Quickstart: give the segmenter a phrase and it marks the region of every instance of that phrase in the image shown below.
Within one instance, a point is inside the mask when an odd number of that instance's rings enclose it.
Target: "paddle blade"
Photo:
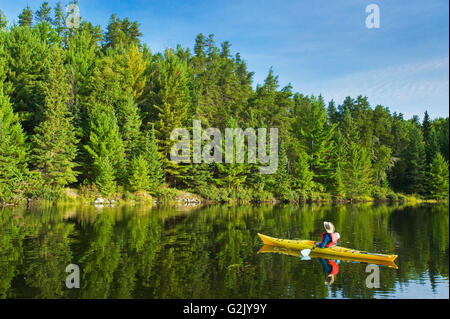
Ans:
[[[310,254],[311,250],[312,249],[305,249],[301,250],[301,255],[304,257],[308,256]]]
[[[307,256],[302,256],[301,259],[303,261],[311,260],[311,257]]]

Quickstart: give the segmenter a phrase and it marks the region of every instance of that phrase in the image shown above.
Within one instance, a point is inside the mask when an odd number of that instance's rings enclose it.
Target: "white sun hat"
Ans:
[[[325,220],[324,225],[325,229],[327,233],[333,233],[335,231],[335,227],[334,226],[331,222],[326,222]]]

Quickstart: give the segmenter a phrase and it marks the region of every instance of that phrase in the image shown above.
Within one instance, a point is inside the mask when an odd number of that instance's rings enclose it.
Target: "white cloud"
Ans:
[[[444,58],[436,59],[421,62],[411,63],[393,67],[382,68],[365,72],[358,72],[324,81],[320,83],[311,83],[309,86],[312,91],[320,93],[328,100],[334,99],[337,103],[341,103],[346,96],[350,96],[355,97],[359,95],[367,95],[372,106],[379,104],[390,107],[392,111],[402,112],[405,116],[409,117],[415,114],[421,115],[427,108],[431,115],[440,116],[448,116],[449,92],[449,75],[448,70],[449,66],[448,57]]]

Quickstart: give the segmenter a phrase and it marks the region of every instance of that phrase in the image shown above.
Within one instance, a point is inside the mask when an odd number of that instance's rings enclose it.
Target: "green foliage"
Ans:
[[[404,173],[405,183],[404,187],[408,193],[412,193],[423,194],[425,190],[425,179],[426,159],[425,146],[422,133],[419,127],[414,124],[410,124],[410,131],[409,135],[410,139],[407,149],[405,151],[405,162],[406,168]]]
[[[110,157],[99,157],[94,160],[92,167],[95,173],[95,177],[94,181],[97,187],[102,194],[106,196],[111,196],[116,190],[117,185],[116,182],[116,176],[117,174]]]
[[[101,105],[93,105],[89,115],[89,140],[85,147],[89,160],[87,167],[90,181],[95,182],[99,189],[107,195],[111,194],[117,180],[123,180],[125,173],[124,152],[123,143],[119,131],[116,118],[113,111]]]
[[[147,176],[147,186],[146,190],[150,191],[152,193],[156,192],[161,185],[163,181],[163,172],[161,155],[160,155],[156,141],[155,130],[153,124],[151,131],[146,131],[144,137],[144,141],[140,144],[144,147],[140,152],[144,161],[146,162],[146,166],[148,171]]]
[[[105,36],[105,49],[110,48],[127,47],[133,45],[139,45],[140,43],[139,37],[143,36],[139,29],[137,21],[130,22],[128,18],[123,19],[117,18],[115,14],[113,14],[110,19]]]
[[[17,114],[13,114],[13,110],[8,98],[4,95],[0,83],[0,202],[7,202],[13,200],[16,196],[16,192],[20,192],[20,185],[23,181],[27,165],[27,151],[26,138],[19,121]]]
[[[28,5],[19,16],[19,26],[22,26],[31,28],[33,18],[33,14],[30,7]]]
[[[350,142],[347,146],[347,156],[343,166],[343,172],[342,177],[345,187],[345,192],[348,198],[353,199],[357,199],[358,197],[365,196],[370,194],[373,181],[371,163],[369,155],[366,149],[354,142]]]
[[[51,19],[52,20],[50,16],[51,11],[51,7],[49,7],[49,3],[47,2],[43,2],[43,3],[38,11],[36,11],[36,20],[38,23],[41,22],[46,22],[51,23]]]
[[[430,169],[427,178],[428,189],[430,194],[433,198],[442,199],[448,199],[449,195],[449,168],[448,163],[443,157],[440,153],[437,153],[430,165]]]
[[[39,86],[43,80],[44,68],[42,61],[46,61],[47,47],[36,30],[22,27],[13,27],[6,37],[5,52],[7,58],[6,71],[6,81],[11,84],[12,93],[10,94],[11,102],[16,113],[17,111],[23,127],[26,132],[31,135],[35,126],[38,124],[41,118],[40,106],[44,104],[42,95]]]
[[[294,134],[297,138],[299,147],[302,148],[308,157],[309,168],[314,175],[314,182],[325,185],[329,182],[330,170],[330,157],[334,149],[333,139],[335,125],[328,126],[327,121],[327,115],[324,102],[321,96],[317,98],[313,96],[296,106],[296,112],[297,116],[293,125]]]
[[[0,31],[1,31],[8,26],[8,22],[5,14],[0,10]]]
[[[45,71],[44,79],[41,85],[43,100],[44,104],[41,106],[42,120],[35,129],[32,139],[33,150],[31,155],[32,167],[40,173],[47,185],[56,189],[61,188],[69,184],[77,181],[76,177],[77,173],[73,169],[77,166],[74,161],[76,154],[76,141],[71,115],[68,109],[69,87],[65,70],[62,63],[63,53],[61,49],[54,47],[50,52],[48,57],[43,63]]]
[[[292,178],[288,171],[288,160],[286,150],[284,144],[280,144],[278,168],[275,174],[274,179],[274,186],[272,187],[275,196],[279,199],[283,201],[288,201],[293,199],[293,193],[291,188],[292,182],[291,180]]]
[[[167,181],[174,182],[176,178],[180,178],[185,171],[182,166],[174,162],[170,161],[170,150],[176,142],[170,139],[170,135],[174,129],[183,127],[186,117],[190,102],[190,95],[187,81],[188,81],[187,64],[176,55],[173,50],[170,49],[165,51],[164,56],[159,58],[154,65],[151,82],[153,89],[150,98],[151,107],[150,114],[154,114],[151,119],[155,121],[156,136],[163,158],[165,176]]]
[[[27,6],[19,16],[19,23],[8,28],[6,17],[0,12],[0,141],[0,201],[15,201],[25,197],[55,199],[63,194],[62,188],[80,182],[86,188],[89,184],[105,196],[115,196],[123,190],[134,196],[131,192],[159,194],[162,188],[170,195],[174,187],[191,191],[209,199],[226,202],[266,201],[275,196],[280,201],[346,199],[376,199],[402,200],[413,194],[438,198],[445,197],[443,179],[445,175],[444,162],[449,160],[449,118],[432,119],[426,111],[422,122],[417,115],[409,120],[379,104],[372,108],[366,96],[348,97],[338,106],[333,100],[326,104],[321,96],[307,96],[294,91],[291,85],[280,87],[278,76],[271,67],[264,82],[252,87],[253,73],[247,70],[247,64],[237,52],[233,57],[230,44],[227,40],[217,47],[213,35],[197,35],[193,52],[181,46],[156,54],[140,42],[139,22],[112,15],[105,31],[84,20],[76,30],[65,28],[65,14],[61,3],[56,3],[53,12],[46,1],[41,6],[32,10]],[[273,174],[265,175],[259,173],[259,163],[248,163],[248,145],[244,163],[175,163],[170,160],[170,152],[175,143],[170,137],[175,128],[191,127],[193,119],[200,120],[204,127],[229,128],[279,128],[278,170]]]
[[[313,180],[314,174],[310,169],[310,157],[305,151],[301,150],[298,153],[298,159],[295,166],[294,171],[294,180],[293,185],[294,183],[294,189],[299,195],[300,199],[304,200],[309,198],[313,190],[315,189],[316,185]]]
[[[130,164],[130,171],[128,180],[130,188],[133,192],[148,190],[149,188],[149,170],[148,163],[142,155],[137,156],[133,158]]]
[[[164,201],[162,202],[174,201],[180,193],[180,191],[176,189],[164,187],[165,188],[160,188],[156,193],[155,195],[157,196],[159,200]]]

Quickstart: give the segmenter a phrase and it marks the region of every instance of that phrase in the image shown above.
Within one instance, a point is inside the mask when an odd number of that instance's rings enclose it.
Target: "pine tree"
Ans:
[[[281,143],[279,151],[279,157],[278,168],[275,174],[274,179],[275,183],[274,188],[274,195],[279,199],[283,201],[287,201],[292,199],[292,195],[291,184],[292,183],[290,174],[288,172],[288,160],[284,143]]]
[[[14,113],[8,97],[3,94],[2,82],[0,77],[0,202],[6,202],[14,198],[14,192],[18,190],[23,179],[24,173],[26,173],[27,163],[27,151],[26,138],[19,121],[18,115]]]
[[[113,195],[116,191],[117,184],[116,181],[116,177],[117,173],[111,162],[111,158],[107,156],[105,157],[101,157],[95,158],[92,166],[95,173],[95,183],[100,192],[105,196],[109,196]]]
[[[36,11],[36,19],[38,23],[41,22],[45,22],[43,21],[50,23],[52,22],[52,20],[50,16],[51,11],[51,7],[49,7],[49,3],[47,2],[43,2],[43,3],[38,11]]]
[[[373,180],[370,157],[368,151],[362,146],[352,141],[349,141],[346,147],[346,158],[343,164],[342,171],[342,178],[345,184],[345,192],[347,197],[351,199],[356,199],[359,197],[368,195],[371,193]]]
[[[63,34],[65,27],[64,15],[62,7],[61,2],[59,2],[56,5],[55,9],[54,7],[54,17],[52,20],[52,24],[54,27],[57,34],[61,37],[63,37]]]
[[[428,191],[433,198],[442,199],[448,199],[449,195],[449,168],[448,164],[440,153],[437,153],[434,158],[430,166],[430,170],[427,176]]]
[[[340,162],[337,162],[333,175],[332,193],[334,197],[341,199],[346,197],[346,190],[344,178]]]
[[[347,198],[354,199],[371,194],[372,189],[373,177],[373,172],[371,164],[371,157],[369,151],[361,143],[358,126],[351,113],[352,108],[347,98],[347,106],[343,107],[343,120],[337,136],[338,140],[337,154],[338,158],[337,161],[339,165],[337,180],[335,178],[335,190],[342,186],[341,181],[344,181],[344,191],[340,190],[339,193],[344,193]]]
[[[148,189],[146,189],[154,194],[162,183],[164,174],[162,165],[162,161],[160,153],[158,152],[158,148],[156,140],[156,136],[154,126],[153,124],[150,131],[147,130],[144,135],[144,140],[141,144],[143,147],[140,153],[147,164],[148,172]]]
[[[449,130],[450,126],[449,123],[449,119],[448,117],[446,118],[441,118],[437,119],[433,122],[433,126],[438,136],[438,139],[440,151],[441,154],[448,163],[449,159]]]
[[[129,47],[133,45],[140,45],[139,37],[143,34],[139,31],[139,27],[137,21],[130,22],[128,18],[123,19],[117,18],[115,14],[113,14],[110,19],[105,36],[105,42],[104,47],[105,49],[112,48],[118,48],[120,47],[124,48]]]
[[[425,145],[426,165],[426,167],[430,167],[429,166],[440,151],[439,141],[438,139],[438,135],[434,127],[435,126],[432,126],[429,131],[427,139],[426,140],[424,136]]]
[[[150,102],[156,112],[155,125],[157,139],[163,158],[166,177],[174,183],[174,178],[179,177],[182,172],[185,172],[183,166],[173,162],[169,159],[171,149],[176,142],[170,139],[170,135],[175,128],[183,127],[186,117],[190,102],[190,97],[187,79],[187,65],[183,62],[174,54],[173,50],[165,50],[164,59],[160,59],[156,62],[152,80],[152,90],[150,98]]]
[[[194,97],[196,117],[209,127],[216,127],[223,130],[229,117],[241,118],[241,114],[246,107],[251,89],[251,84],[248,80],[249,73],[246,74],[245,65],[241,62],[230,57],[230,42],[223,42],[221,50],[215,46],[213,35],[210,35],[206,41],[202,35],[199,35],[196,40],[195,55],[192,60],[194,77],[197,83],[194,87]]]
[[[0,10],[0,32],[8,26],[8,23],[6,15]]]
[[[416,123],[411,123],[409,137],[410,135],[410,140],[404,156],[405,164],[405,185],[404,187],[406,192],[411,193],[423,194],[425,191],[425,186],[426,158],[425,147],[423,139],[422,133],[419,127]]]
[[[406,149],[409,143],[409,130],[408,123],[403,119],[403,115],[394,113],[392,120],[392,133],[393,137],[392,148],[392,158],[395,159],[395,163],[388,176],[389,183],[395,191],[400,192],[404,192],[406,183],[405,179],[406,161],[404,160],[404,156],[406,152]]]
[[[144,102],[143,97],[144,92],[147,82],[147,78],[145,73],[147,68],[146,60],[145,62],[144,57],[144,53],[140,51],[138,45],[134,45],[125,53],[126,65],[126,69],[125,74],[127,83],[127,87],[129,91],[132,95],[135,102],[140,105]]]
[[[149,183],[149,169],[148,164],[143,155],[139,155],[132,158],[130,165],[130,171],[128,181],[131,191],[135,192],[148,190],[150,186]]]
[[[141,134],[140,129],[142,122],[139,110],[131,94],[127,94],[126,101],[122,105],[120,109],[119,118],[121,118],[124,123],[120,126],[125,153],[129,159],[132,155],[130,154],[136,153],[138,146],[137,144],[140,139]]]
[[[26,27],[31,28],[32,24],[33,16],[33,14],[30,7],[28,5],[19,16],[19,26],[23,26]]]
[[[277,127],[279,130],[279,137],[286,140],[291,120],[291,116],[288,111],[294,107],[292,99],[292,86],[287,86],[278,91],[279,83],[278,76],[275,75],[271,67],[263,85],[258,85],[255,94],[250,98],[248,108],[244,113],[244,117],[249,122],[244,124],[253,127]]]
[[[314,181],[323,185],[330,184],[329,177],[331,163],[330,158],[334,147],[332,138],[334,134],[335,125],[328,126],[327,121],[327,115],[322,96],[317,97],[311,96],[309,103],[305,103],[296,110],[296,117],[293,129],[300,145],[306,153],[310,161],[310,169],[314,175]]]
[[[309,163],[311,159],[310,159],[308,154],[304,150],[300,149],[297,153],[298,153],[298,159],[295,165],[294,170],[293,184],[293,188],[299,195],[300,199],[304,200],[308,199],[311,195],[312,191],[314,190],[316,186],[313,180],[314,174],[310,169]]]
[[[345,149],[346,143],[344,137],[341,132],[339,128],[335,130],[334,142],[335,146],[334,153],[332,156],[333,171],[331,175],[331,186],[329,187],[331,192],[335,197],[340,199],[345,198],[345,186],[344,182],[343,177],[342,167],[345,162],[347,154],[346,153],[346,147]]]
[[[338,124],[340,120],[340,115],[336,108],[334,100],[331,100],[328,105],[327,112],[328,120],[330,125],[333,124]]]
[[[123,141],[123,145],[127,159],[130,161],[137,147],[137,144],[140,139],[140,128],[142,124],[140,110],[135,102],[131,91],[131,87],[127,81],[125,60],[117,51],[111,56],[106,56],[98,60],[91,77],[89,86],[90,94],[89,99],[86,104],[96,103],[112,107],[114,111],[120,131],[121,137]]]
[[[76,154],[76,140],[71,116],[68,109],[69,86],[67,76],[63,64],[64,55],[61,49],[53,47],[47,60],[43,61],[46,71],[42,88],[42,94],[44,97],[44,104],[41,111],[43,119],[35,129],[32,139],[33,150],[31,158],[33,168],[40,172],[46,184],[56,189],[63,187],[68,184],[76,182],[76,172],[73,170],[76,165],[74,161]]]
[[[11,101],[14,111],[18,113],[23,128],[28,135],[32,135],[34,127],[41,121],[40,106],[44,104],[40,88],[41,83],[45,72],[43,63],[49,51],[37,33],[29,28],[13,27],[7,36],[6,46],[7,64],[8,74],[7,81],[11,84],[12,92],[10,92]]]
[[[104,194],[109,196],[115,187],[117,181],[124,181],[126,176],[125,158],[123,144],[119,131],[116,118],[113,111],[109,108],[99,104],[94,104],[89,113],[89,137],[87,145],[84,147],[87,153],[89,159],[88,168],[88,173],[89,179],[97,185],[101,189],[105,189]]]
[[[427,111],[425,111],[424,116],[424,118],[422,122],[422,133],[424,140],[425,141],[427,141],[429,139],[431,131],[432,123],[432,122]]]
[[[376,186],[387,186],[387,174],[392,167],[395,163],[395,159],[393,159],[391,155],[392,153],[392,149],[385,145],[379,145],[375,150],[374,158],[373,162],[374,180]]]

